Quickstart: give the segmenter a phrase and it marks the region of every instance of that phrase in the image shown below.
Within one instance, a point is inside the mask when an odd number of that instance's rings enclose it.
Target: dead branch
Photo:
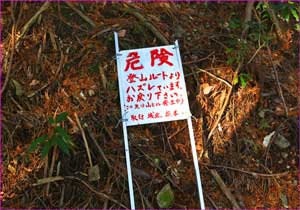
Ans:
[[[77,177],[71,176],[64,176],[66,177],[61,176],[57,176],[55,177],[49,177],[41,179],[38,180],[37,183],[33,184],[33,186],[36,186],[45,184],[53,182],[60,181],[68,179],[73,181],[77,181],[81,183],[88,189],[95,194],[103,199],[105,199],[109,200],[114,203],[122,207],[127,209],[127,207],[123,204],[106,194],[101,192],[96,191],[95,189],[83,180]]]
[[[94,28],[96,25],[90,18],[85,15],[72,4],[71,2],[65,1],[66,4],[72,9],[83,19],[88,23]]]
[[[203,58],[197,60],[185,62],[181,63],[184,65],[192,64],[202,62],[200,61],[206,60],[215,53],[214,51],[212,52],[207,56]]]
[[[14,55],[15,47],[15,25],[13,25],[11,35],[10,46],[9,44],[10,48],[10,55],[8,67],[6,69],[6,64],[4,70],[6,73],[5,81],[4,82],[3,86],[1,90],[1,97],[4,92],[7,86],[9,79],[10,74],[12,67],[12,63]]]
[[[44,3],[41,7],[35,14],[23,27],[20,34],[17,39],[16,42],[16,47],[18,47],[19,41],[20,40],[24,37],[29,30],[30,28],[37,19],[41,13],[48,9],[50,5],[50,2],[48,1]]]
[[[57,145],[55,145],[53,150],[51,163],[49,172],[48,176],[51,177],[52,177],[53,172],[54,168],[55,160],[56,160],[57,150]],[[46,196],[50,195],[49,194],[50,186],[50,182],[49,182],[46,187]]]
[[[86,151],[88,156],[89,164],[90,162],[90,167],[93,167],[91,156],[90,151],[86,137],[85,133],[81,125],[80,121],[76,112],[75,111],[74,115],[77,123],[82,135],[86,149]]]
[[[230,87],[229,88],[228,94],[227,95],[224,101],[221,111],[219,113],[221,114],[219,114],[217,119],[213,125],[211,131],[210,131],[208,136],[207,141],[209,141],[214,132],[218,125],[228,104],[230,97],[232,93],[233,88],[234,84],[233,86],[233,80],[232,83]],[[241,61],[238,65],[238,66],[234,74],[234,78],[233,76],[234,79],[238,74],[242,66],[243,61]]]
[[[153,24],[148,20],[140,13],[136,10],[131,8],[117,7],[118,10],[124,12],[128,13],[134,16],[147,28],[165,45],[168,45],[169,43],[169,42]]]
[[[267,10],[270,15],[273,22],[274,23],[276,32],[280,40],[284,39],[283,38],[283,35],[280,24],[273,9],[272,10],[272,6],[269,4],[268,3]]]
[[[227,187],[222,179],[215,169],[211,169],[210,172],[220,187],[223,192],[229,200],[234,208],[240,209],[240,207],[237,202],[236,200],[230,191]]]
[[[99,150],[100,154],[104,160],[107,165],[109,169],[112,169],[111,163],[110,163],[102,149],[95,138],[92,132],[88,127],[87,129],[88,133],[90,137],[93,141],[96,146],[97,149]]]
[[[246,13],[244,21],[244,28],[242,32],[242,37],[245,37],[248,32],[249,28],[248,22],[250,22],[252,17],[252,10],[254,5],[254,1],[248,1],[246,7],[245,13]]]
[[[229,82],[219,77],[218,77],[215,75],[203,69],[198,68],[199,71],[202,72],[203,72],[220,81],[224,83],[229,87],[231,88],[232,86]]]
[[[227,166],[219,165],[210,164],[199,162],[199,164],[204,165],[209,167],[220,168],[227,169],[243,173],[254,176],[255,177],[259,176],[264,178],[279,177],[285,176],[290,172],[285,172],[272,174],[268,174],[253,172],[240,169]]]
[[[288,114],[288,110],[282,90],[278,76],[277,68],[276,67],[273,61],[271,51],[269,46],[267,45],[268,54],[270,61],[272,65],[272,67],[275,77],[276,84],[278,91],[279,94],[283,103],[283,104],[285,111],[286,116],[290,115]]]

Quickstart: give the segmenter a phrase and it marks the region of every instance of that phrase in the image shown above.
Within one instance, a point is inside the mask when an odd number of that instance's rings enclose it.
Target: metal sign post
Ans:
[[[125,153],[127,170],[128,178],[128,185],[129,189],[130,201],[131,209],[134,210],[135,208],[134,194],[133,187],[132,175],[131,168],[130,156],[128,139],[127,130],[126,120],[124,112],[124,106],[122,106],[122,104],[124,104],[123,92],[121,79],[122,78],[118,77],[119,85],[119,90],[121,105],[122,119],[122,125],[123,129],[124,141]],[[116,55],[117,67],[119,71],[120,61],[118,57],[120,56],[118,39],[118,35],[115,31],[114,33],[115,45]]]
[[[118,74],[119,89],[121,109],[125,151],[131,209],[135,209],[134,195],[132,178],[128,138],[127,133],[127,126],[131,126],[145,124],[170,121],[179,120],[187,120],[195,170],[201,209],[205,209],[200,173],[198,162],[191,117],[183,71],[178,42],[177,40],[174,45],[128,50],[119,51],[118,34],[114,32],[116,55]]]
[[[200,173],[200,169],[199,169],[197,153],[195,145],[194,135],[191,117],[190,115],[187,120],[189,132],[190,141],[191,145],[193,160],[194,165],[195,169],[197,183],[198,189],[199,198],[200,202],[201,209],[203,210],[205,209],[205,205],[204,200],[202,186]],[[176,50],[178,58],[179,64],[179,69],[180,67],[182,72],[183,71],[182,67],[182,63],[180,54],[178,41],[176,40],[175,42]]]

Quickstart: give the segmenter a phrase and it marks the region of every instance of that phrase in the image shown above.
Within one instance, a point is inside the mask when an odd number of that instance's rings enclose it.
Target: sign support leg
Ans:
[[[118,76],[119,84],[119,89],[121,105],[122,115],[122,121],[123,131],[124,141],[125,153],[127,170],[128,180],[129,193],[130,197],[130,201],[131,209],[134,210],[135,210],[135,205],[134,194],[132,178],[131,167],[130,156],[128,138],[127,131],[127,127],[126,123],[123,118],[124,117],[124,107],[122,106],[123,102],[123,96],[122,92],[123,92],[121,84],[122,84],[119,77]],[[117,32],[114,32],[115,45],[116,55],[117,66],[119,67],[120,66],[118,57],[119,55],[119,49],[118,36]]]
[[[199,196],[201,209],[204,210],[205,208],[204,200],[203,195],[201,179],[200,172],[199,168],[197,155],[195,143],[194,136],[193,128],[192,123],[191,116],[187,118],[188,123],[189,133],[191,145],[192,152],[194,165],[195,169],[197,183]]]
[[[127,125],[126,127],[125,122],[122,122],[123,126],[124,144],[125,150],[126,164],[127,168],[128,182],[129,189],[130,201],[131,209],[134,210],[135,210],[134,192],[133,187],[132,175],[131,168],[130,156],[128,140],[127,129]]]

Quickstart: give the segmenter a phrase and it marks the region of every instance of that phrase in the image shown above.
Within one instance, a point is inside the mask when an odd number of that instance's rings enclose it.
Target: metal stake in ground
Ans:
[[[128,178],[129,193],[130,197],[130,201],[131,209],[135,209],[134,193],[133,188],[132,176],[131,169],[130,156],[128,139],[127,132],[127,126],[125,121],[124,120],[126,119],[121,119],[122,121],[123,132],[124,138],[124,144],[125,150],[126,162]],[[115,45],[116,55],[117,67],[121,65],[120,64],[118,58],[118,57],[120,54],[119,50],[118,35],[115,31],[114,33]],[[118,77],[119,83],[119,91],[121,103],[122,104],[124,104],[123,101],[123,92],[120,79],[122,78]],[[127,116],[123,116],[124,111],[124,107],[121,105],[122,117],[122,118]]]

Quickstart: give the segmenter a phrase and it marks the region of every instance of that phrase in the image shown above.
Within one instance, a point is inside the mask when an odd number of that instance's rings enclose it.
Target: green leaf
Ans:
[[[253,81],[253,79],[250,75],[246,73],[242,73],[241,76],[242,77],[247,80],[252,81]]]
[[[296,9],[291,9],[291,12],[296,21],[299,21],[299,16]]]
[[[49,117],[48,121],[49,121],[50,124],[55,124],[56,122],[53,117]]]
[[[260,130],[265,129],[270,127],[268,121],[264,119],[262,119],[260,123],[260,127],[259,128]]]
[[[243,76],[240,76],[240,79],[242,88],[245,88],[247,86],[247,82]]]
[[[228,66],[229,65],[232,64],[235,60],[235,58],[234,57],[230,57],[227,61]]]
[[[236,85],[238,83],[239,79],[238,75],[236,75],[233,80],[233,85]]]
[[[287,196],[285,194],[281,193],[280,192],[280,197],[282,204],[284,208],[289,208],[288,203]]]
[[[42,135],[44,136],[41,136],[35,139],[30,145],[27,151],[28,153],[32,152],[36,150],[39,144],[43,143],[48,137],[47,135]]]
[[[241,26],[240,23],[240,19],[236,18],[232,18],[229,22],[229,28],[234,29],[236,29],[240,27]]]
[[[231,48],[227,48],[225,52],[226,54],[230,53],[235,49]]]
[[[174,194],[171,188],[170,184],[166,184],[157,195],[156,200],[157,198],[157,202],[160,208],[170,208],[172,205],[174,201]]]
[[[56,123],[59,123],[65,120],[66,120],[67,116],[68,116],[68,112],[63,112],[59,114],[56,118]]]
[[[295,24],[295,30],[299,32],[300,32],[300,24]]]
[[[15,87],[16,94],[17,96],[21,96],[24,92],[20,83],[17,81],[13,79],[12,80],[12,81]]]
[[[69,147],[65,141],[57,136],[53,136],[53,140],[58,146],[65,154],[69,155]]]
[[[53,141],[49,140],[44,146],[42,149],[41,154],[42,159],[43,159],[48,155],[49,151],[53,145]]]
[[[68,136],[68,134],[66,130],[60,126],[58,126],[54,128],[55,133],[56,133],[63,137]]]

